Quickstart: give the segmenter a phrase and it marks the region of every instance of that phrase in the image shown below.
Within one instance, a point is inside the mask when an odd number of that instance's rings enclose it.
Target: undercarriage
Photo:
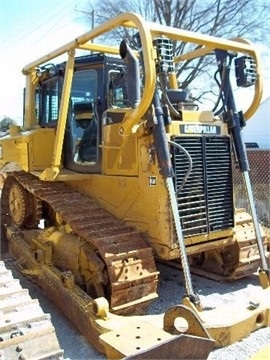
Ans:
[[[135,315],[145,313],[150,302],[157,297],[157,285],[158,275],[151,249],[146,245],[144,234],[124,225],[120,221],[98,206],[93,199],[87,197],[63,183],[42,182],[30,174],[21,172],[8,175],[2,193],[2,223],[6,238],[5,246],[16,259],[16,263],[20,271],[38,283],[59,307],[65,302],[64,312],[96,348],[110,356],[122,357],[134,355],[134,350],[122,346],[124,337],[128,342],[127,332],[136,337],[136,329],[144,327],[143,333],[155,333],[154,337],[144,339],[137,356],[149,356],[150,347],[155,355],[158,347],[157,338],[168,344],[164,346],[164,355],[168,350],[166,346],[173,346],[171,342],[176,342],[175,351],[180,348],[185,359],[189,346],[184,345],[195,335],[194,341],[201,342],[199,358],[203,358],[212,348],[214,344],[211,338],[215,340],[215,346],[226,346],[240,339],[243,333],[236,330],[244,326],[244,336],[257,329],[269,325],[267,301],[263,301],[257,308],[238,309],[233,319],[225,314],[226,320],[224,324],[223,314],[231,313],[231,309],[223,309],[221,319],[217,325],[219,310],[200,311],[185,297],[182,304],[169,309],[164,315],[157,316],[152,325],[153,318],[146,315],[142,317]],[[176,318],[182,318],[189,323],[188,332],[179,332],[175,327],[174,322]],[[119,344],[116,340],[115,330],[119,335]],[[117,314],[124,315],[131,314],[134,316],[124,317]],[[228,335],[223,338],[224,330]]]

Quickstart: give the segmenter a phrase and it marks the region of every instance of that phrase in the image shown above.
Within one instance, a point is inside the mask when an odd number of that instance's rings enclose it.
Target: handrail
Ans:
[[[118,49],[114,46],[108,46],[103,44],[93,43],[94,39],[103,34],[110,32],[120,26],[124,27],[137,29],[140,35],[144,60],[145,78],[144,88],[140,103],[138,107],[127,111],[121,127],[119,131],[123,135],[128,135],[137,123],[138,119],[141,119],[149,107],[154,94],[156,84],[155,61],[154,61],[156,55],[152,43],[153,38],[159,36],[165,36],[175,40],[194,43],[202,47],[195,50],[179,56],[175,58],[175,62],[198,57],[210,53],[217,48],[225,50],[240,52],[252,56],[256,62],[258,71],[258,75],[255,87],[254,97],[250,106],[244,115],[245,119],[249,119],[255,112],[261,102],[262,94],[262,82],[259,58],[255,48],[251,43],[244,39],[236,38],[228,40],[213,36],[180,29],[146,21],[140,15],[133,13],[122,13],[115,17],[94,28],[48,54],[32,62],[23,68],[23,73],[29,76],[35,68],[61,55],[77,49],[86,49],[98,51],[111,54],[118,54]]]

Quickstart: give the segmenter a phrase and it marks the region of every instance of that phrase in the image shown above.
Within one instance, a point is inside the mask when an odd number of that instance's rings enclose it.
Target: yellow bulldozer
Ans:
[[[228,40],[145,21],[141,16],[133,13],[122,13],[23,68],[26,81],[24,96],[24,126],[11,126],[9,134],[0,139],[0,162],[3,184],[1,199],[1,252],[11,252],[20,271],[36,281],[96,348],[111,358],[200,358],[206,358],[214,346],[226,346],[248,335],[253,331],[270,324],[268,244],[257,218],[250,182],[247,154],[241,136],[242,127],[259,106],[262,94],[262,82],[258,55],[252,43],[240,38]],[[224,280],[232,280],[249,275],[259,269],[260,282],[266,296],[260,303],[237,309],[232,318],[231,309],[219,311],[225,318],[217,320],[216,312],[206,311],[202,308],[199,296],[194,292],[191,272]],[[181,75],[177,74],[177,65],[202,58],[215,64],[214,77],[219,87],[215,109],[201,110],[189,91],[181,85]],[[156,260],[175,261],[180,265],[184,275],[186,294],[183,301],[159,316],[146,315],[147,306],[156,298],[159,274],[156,267]],[[252,215],[235,208],[233,190],[233,168],[236,161],[243,174]],[[254,96],[245,113],[237,109],[232,81],[234,67],[237,87],[255,87]],[[104,45],[99,38],[123,27],[133,36],[136,48],[123,39],[119,44]],[[181,331],[174,325],[178,317],[188,322],[188,329]],[[174,55],[175,44],[187,44],[180,55]],[[83,55],[77,57],[75,52],[83,49]]]

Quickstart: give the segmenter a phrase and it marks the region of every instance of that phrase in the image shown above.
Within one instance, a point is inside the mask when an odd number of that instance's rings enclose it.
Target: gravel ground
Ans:
[[[42,290],[25,278],[12,268],[15,277],[19,278],[23,287],[28,288],[32,297],[38,299],[44,312],[51,314],[52,323],[55,327],[57,336],[61,347],[64,351],[64,356],[66,360],[76,360],[105,359],[105,357],[95,351],[81,334],[77,331],[69,320],[62,315],[52,302],[48,299]],[[199,295],[204,306],[210,307],[217,306],[222,310],[222,305],[227,304],[236,304],[240,301],[246,300],[250,297],[258,296],[262,290],[258,284],[258,279],[256,275],[240,280],[230,284],[224,284],[200,277],[192,275],[194,291]],[[185,290],[183,284],[183,276],[182,271],[159,264],[158,268],[161,273],[159,285],[159,298],[150,306],[149,311],[152,314],[160,313],[172,306],[180,303]],[[263,328],[253,333],[249,337],[230,346],[212,351],[208,359],[211,360],[247,360],[260,349],[264,346],[270,344],[270,328]]]

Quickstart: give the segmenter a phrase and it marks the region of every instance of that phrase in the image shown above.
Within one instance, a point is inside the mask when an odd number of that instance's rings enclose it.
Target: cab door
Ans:
[[[64,148],[64,162],[67,169],[83,173],[96,173],[100,172],[101,165],[100,164],[101,157],[99,144],[101,143],[100,134],[100,126],[99,115],[97,110],[98,104],[98,71],[95,69],[79,69],[74,72],[72,84],[69,108],[69,112],[65,137]]]

